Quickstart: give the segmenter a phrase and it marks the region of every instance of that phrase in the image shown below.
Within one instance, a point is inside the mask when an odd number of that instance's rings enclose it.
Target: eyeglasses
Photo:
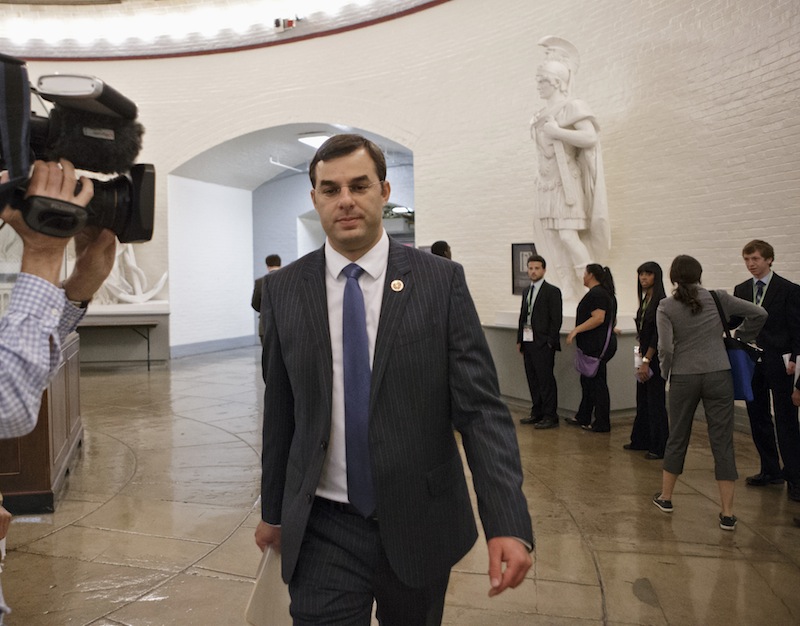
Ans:
[[[350,185],[341,186],[327,185],[321,187],[318,191],[325,199],[332,200],[338,198],[343,188],[347,188],[352,196],[364,196],[372,186],[380,184],[382,185],[384,181],[382,180],[371,183],[357,183]]]

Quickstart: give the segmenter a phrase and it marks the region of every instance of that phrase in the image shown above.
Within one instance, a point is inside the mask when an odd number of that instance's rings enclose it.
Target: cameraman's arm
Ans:
[[[59,333],[62,340],[76,328],[86,311],[84,307],[73,303],[88,303],[106,279],[114,265],[116,254],[116,237],[112,230],[93,227],[86,227],[75,236],[76,256],[75,266],[71,274],[63,284],[66,297],[59,327]]]
[[[42,393],[60,361],[61,334],[59,328],[66,301],[63,291],[58,286],[64,251],[69,239],[52,237],[31,230],[25,223],[20,212],[5,206],[0,217],[19,234],[23,242],[23,256],[21,272],[13,289],[8,309],[0,323],[0,438],[18,437],[25,434],[35,427]],[[79,194],[75,194],[76,181],[73,166],[65,161],[60,164],[36,162],[27,194],[46,196],[86,205],[92,197],[92,183],[82,178],[83,188]]]

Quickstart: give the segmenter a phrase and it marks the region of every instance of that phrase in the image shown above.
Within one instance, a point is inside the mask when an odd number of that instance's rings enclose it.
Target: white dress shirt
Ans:
[[[333,501],[348,502],[347,490],[343,366],[343,341],[342,336],[344,288],[347,280],[342,270],[352,262],[332,248],[326,239],[325,250],[326,272],[325,278],[332,357],[332,399],[331,430],[327,453],[316,495]],[[385,230],[378,243],[355,262],[365,271],[359,278],[359,285],[362,291],[365,305],[370,364],[373,362],[376,336],[379,324],[389,251],[389,240]]]

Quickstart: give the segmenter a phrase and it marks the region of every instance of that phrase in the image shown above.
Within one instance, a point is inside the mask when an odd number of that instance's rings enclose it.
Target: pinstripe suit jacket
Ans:
[[[522,478],[516,434],[508,410],[500,400],[495,368],[460,264],[391,242],[372,371],[369,437],[380,534],[388,558],[398,577],[409,586],[422,586],[444,575],[474,544],[477,534],[462,463],[453,429],[460,432],[478,496],[478,507],[486,537],[515,536],[533,544],[531,521],[521,488]],[[265,391],[262,469],[262,520],[282,526],[281,542],[283,577],[288,582],[292,577],[323,465],[331,428],[332,360],[328,322],[323,247],[265,278],[262,308],[266,328],[263,364]],[[390,289],[393,280],[404,281],[401,292]]]

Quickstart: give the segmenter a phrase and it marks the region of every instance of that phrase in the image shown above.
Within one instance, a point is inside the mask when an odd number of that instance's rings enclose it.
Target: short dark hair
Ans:
[[[265,257],[265,264],[270,267],[281,267],[281,257],[276,254],[271,254]]]
[[[431,246],[431,253],[438,256],[446,256],[446,253],[449,248],[449,244],[444,240],[440,240],[435,242]]]
[[[536,254],[532,254],[527,258],[526,265],[532,262],[540,262],[542,265],[542,269],[546,269],[547,264],[545,259],[540,255]]]
[[[354,134],[340,134],[332,137],[320,146],[309,165],[309,177],[313,188],[316,186],[316,167],[319,162],[333,159],[348,155],[360,149],[365,149],[375,164],[376,173],[380,181],[384,181],[386,177],[386,164],[385,157],[381,149],[373,142],[360,135]]]
[[[774,262],[775,256],[774,248],[768,243],[762,240],[756,240],[751,241],[745,245],[742,251],[742,255],[749,254],[760,253],[765,260],[769,259]],[[770,266],[773,264],[770,261]]]

